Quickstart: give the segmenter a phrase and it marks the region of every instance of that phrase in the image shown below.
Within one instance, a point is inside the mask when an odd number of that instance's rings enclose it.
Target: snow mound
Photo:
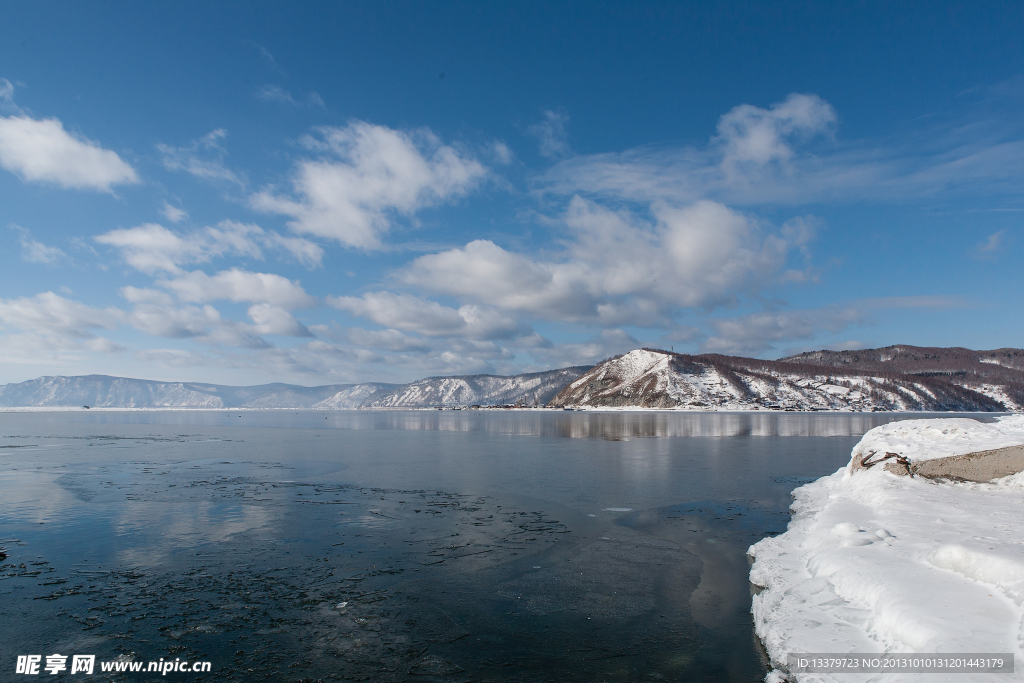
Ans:
[[[1024,662],[1024,551],[1020,531],[1024,518],[1024,473],[987,483],[947,482],[898,476],[877,467],[851,475],[847,467],[794,491],[793,518],[785,534],[758,542],[747,551],[754,560],[749,580],[761,589],[752,602],[755,629],[767,650],[774,668],[768,678],[777,681],[905,681],[908,674],[790,673],[785,670],[788,653],[1014,653],[1018,674],[956,674],[958,683],[1024,680],[1020,672]],[[871,430],[853,450],[854,457],[872,450],[903,450],[904,455],[919,458],[938,457],[1006,446],[1005,439],[1024,441],[1024,418],[1016,415],[988,425],[961,419],[917,420],[895,423]]]
[[[948,457],[1024,444],[1024,415],[1014,415],[989,424],[966,418],[921,419],[892,422],[875,428],[867,432],[853,450],[851,464],[872,453],[883,454],[890,452],[896,453],[913,462]]]

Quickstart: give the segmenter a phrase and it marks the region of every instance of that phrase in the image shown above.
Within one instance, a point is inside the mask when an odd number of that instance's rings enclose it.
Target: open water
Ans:
[[[98,660],[210,660],[211,673],[103,674],[98,668],[90,680],[373,681],[759,681],[768,670],[751,625],[747,548],[762,537],[785,530],[792,488],[837,470],[865,430],[900,417],[893,414],[687,413],[511,411],[268,412],[194,411],[132,412],[67,411],[0,414],[0,680],[28,679],[14,674],[18,654],[95,654]]]

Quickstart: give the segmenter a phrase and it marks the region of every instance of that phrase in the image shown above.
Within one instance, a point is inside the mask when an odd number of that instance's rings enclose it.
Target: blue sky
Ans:
[[[1024,215],[1024,7],[1018,3],[146,3],[3,3],[0,39],[0,383],[56,374],[94,373],[219,383],[405,381],[436,374],[509,373],[588,363],[641,345],[775,358],[807,349],[873,347],[899,343],[988,349],[1022,345],[1022,219]]]

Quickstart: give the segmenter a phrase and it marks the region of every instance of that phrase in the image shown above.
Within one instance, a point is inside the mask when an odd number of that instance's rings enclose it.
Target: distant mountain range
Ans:
[[[405,385],[374,383],[331,385],[308,387],[280,383],[243,387],[187,382],[162,382],[97,375],[44,377],[20,383],[0,386],[0,407],[180,408],[317,409],[400,408],[466,405],[520,404],[530,406],[543,405],[566,384],[588,370],[589,365],[506,377],[486,375],[429,378]]]
[[[909,411],[999,411],[1024,409],[1024,349],[1001,349],[993,351],[895,346],[882,349],[837,352],[820,351],[772,361],[708,354],[692,356],[645,348],[602,362],[566,386],[549,404],[553,406],[578,407],[621,406],[672,408],[747,410],[751,409]]]
[[[446,406],[509,405],[567,407],[619,407],[739,410],[992,411],[1024,410],[1024,349],[973,351],[966,348],[891,347],[854,351],[817,351],[772,361],[709,354],[685,355],[654,349],[639,349],[592,366],[580,366],[512,376],[476,375],[429,378],[407,384],[362,383],[309,387],[281,384],[240,387],[188,382],[161,382],[96,375],[43,377],[25,382],[0,386],[0,407],[206,408],[303,409],[417,408]]]

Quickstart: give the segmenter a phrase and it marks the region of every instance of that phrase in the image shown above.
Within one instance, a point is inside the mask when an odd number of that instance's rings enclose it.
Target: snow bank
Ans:
[[[871,453],[895,452],[913,462],[948,457],[1024,444],[1024,415],[1014,415],[989,424],[966,418],[920,419],[893,422],[869,431],[852,451],[852,463]]]
[[[768,679],[786,681],[785,664],[789,653],[1015,653],[1017,674],[954,674],[952,680],[993,683],[1024,678],[1024,473],[986,483],[948,482],[897,476],[878,467],[853,473],[849,467],[794,491],[793,518],[786,533],[757,542],[748,552],[754,559],[749,580],[763,589],[753,597],[754,626],[776,668]],[[1013,416],[988,425],[967,419],[914,420],[887,424],[869,431],[852,452],[855,459],[871,451],[896,452],[920,460],[1024,443],[1024,416]],[[919,674],[796,674],[787,677],[797,681],[867,681],[928,680]]]

